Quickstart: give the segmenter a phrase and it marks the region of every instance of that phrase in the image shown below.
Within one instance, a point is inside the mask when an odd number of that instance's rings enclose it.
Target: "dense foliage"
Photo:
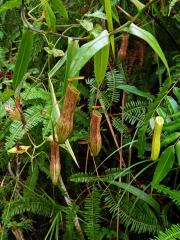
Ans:
[[[136,0],[71,0],[25,0],[0,0],[0,199],[0,240],[46,239],[87,239],[91,240],[110,239],[130,240],[147,239],[180,239],[180,194],[179,190],[180,150],[180,27],[180,2],[176,0],[167,1],[163,0],[140,1]]]

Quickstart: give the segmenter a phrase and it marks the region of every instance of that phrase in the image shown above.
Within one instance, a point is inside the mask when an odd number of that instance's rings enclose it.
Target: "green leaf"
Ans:
[[[135,196],[142,200],[148,204],[158,213],[160,213],[160,208],[159,204],[152,196],[137,188],[127,183],[112,181],[108,181],[105,179],[103,179],[104,181],[114,185],[125,190],[126,191],[130,192],[131,193]]]
[[[54,11],[58,11],[62,17],[64,17],[67,21],[68,19],[68,13],[62,1],[60,0],[51,0],[51,5]]]
[[[4,93],[0,94],[0,101],[5,102],[8,100],[10,100],[8,99],[14,95],[14,91],[12,89],[8,89],[4,91],[2,92]]]
[[[166,148],[163,152],[160,157],[156,168],[155,171],[153,178],[151,186],[153,190],[154,186],[155,187],[166,177],[174,162],[174,146],[169,146],[171,147]]]
[[[44,49],[49,55],[53,55],[56,59],[56,57],[60,57],[64,56],[64,52],[62,50],[54,48],[50,49],[49,47],[44,47]]]
[[[32,50],[33,44],[33,38],[34,34],[31,30],[25,29],[24,29],[20,45],[18,52],[17,58],[13,75],[13,86],[14,90],[19,86],[17,85],[22,84],[22,82],[23,78],[27,71],[29,62],[30,62]]]
[[[165,230],[165,232],[160,231],[159,236],[152,239],[152,237],[150,240],[176,240],[180,239],[180,225],[173,224],[172,226],[171,224],[171,227]]]
[[[56,73],[63,65],[65,63],[66,59],[67,58],[66,53],[65,54],[55,65],[50,71],[48,74],[49,78],[52,78]]]
[[[109,32],[112,32],[113,30],[113,26],[112,13],[111,4],[111,0],[104,0],[105,6],[106,15],[108,27]],[[114,39],[114,35],[111,35],[110,37],[110,41],[112,49],[113,57],[115,57],[115,48]]]
[[[66,62],[66,68],[64,80],[63,93],[63,97],[65,94],[68,83],[68,78],[72,77],[69,74],[70,67],[73,60],[76,54],[78,53],[79,49],[79,44],[77,40],[73,40],[72,38],[68,38],[68,45]],[[78,81],[74,81],[73,83],[77,88]],[[79,72],[78,71],[76,77],[79,76]]]
[[[105,76],[108,63],[109,55],[109,44],[108,44],[99,51],[94,55],[94,67],[95,79],[98,87],[99,86],[100,86],[102,82],[103,81]]]
[[[137,7],[138,11],[143,9],[145,6],[145,5],[140,2],[141,1],[135,0],[129,0]]]
[[[1,13],[8,10],[16,7],[20,5],[21,4],[21,0],[11,0],[4,3],[4,4],[0,6],[0,13]]]
[[[45,15],[45,19],[48,26],[48,29],[51,31],[55,32],[56,28],[56,18],[54,13],[48,2],[49,1],[43,0],[41,0],[41,2]]]
[[[178,164],[180,167],[180,140],[179,140],[175,147],[177,159],[178,160]]]
[[[93,23],[90,21],[86,19],[82,19],[84,20],[80,20],[78,21],[85,30],[89,32],[93,30]]]
[[[139,27],[133,23],[131,23],[126,29],[125,27],[125,31],[129,32],[129,33],[134,35],[142,39],[148,43],[153,49],[160,58],[164,64],[167,70],[169,76],[170,78],[170,72],[168,64],[164,54],[159,44],[154,36],[149,32]]]
[[[87,17],[91,17],[98,18],[106,20],[107,19],[105,14],[101,11],[97,10],[96,12],[92,13],[88,13],[83,16]]]
[[[167,96],[165,100],[166,100],[168,107],[171,113],[172,114],[177,112],[179,107],[177,103],[173,97],[169,96]]]
[[[140,90],[134,86],[132,86],[125,84],[121,84],[117,86],[117,89],[121,89],[125,91],[126,92],[127,92],[143,97],[151,99],[155,98],[149,93],[145,92],[141,90]]]
[[[97,38],[83,45],[76,53],[73,59],[72,60],[71,65],[69,71],[69,77],[77,77],[77,76],[79,72],[86,63],[101,49],[105,46],[109,44],[108,32],[105,29]]]

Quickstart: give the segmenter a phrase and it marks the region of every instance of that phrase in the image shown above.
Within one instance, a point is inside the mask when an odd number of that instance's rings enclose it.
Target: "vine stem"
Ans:
[[[72,206],[72,201],[70,197],[63,181],[62,177],[60,175],[59,179],[60,185],[62,189],[64,192],[64,198],[66,202],[66,203],[68,206]],[[84,240],[84,237],[83,232],[81,228],[77,214],[75,214],[74,223],[75,227],[79,234],[82,240]]]

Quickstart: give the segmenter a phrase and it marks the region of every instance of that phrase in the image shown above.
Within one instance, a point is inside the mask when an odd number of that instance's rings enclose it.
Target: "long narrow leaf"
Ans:
[[[105,29],[97,38],[85,44],[79,49],[75,55],[70,67],[69,72],[69,77],[77,77],[77,75],[84,65],[101,49],[105,46],[109,44],[108,32]]]
[[[101,84],[104,79],[108,63],[109,53],[109,45],[108,45],[104,47],[99,51],[95,54],[94,59],[94,67],[95,79],[98,86]]]
[[[108,29],[111,33],[113,30],[113,25],[112,14],[111,5],[111,1],[109,0],[104,0],[105,6],[106,15],[107,19],[108,27]],[[111,35],[110,37],[110,41],[112,49],[113,56],[115,57],[115,48],[114,39],[114,35]]]
[[[126,92],[127,92],[143,97],[151,99],[153,99],[153,96],[149,93],[145,92],[141,90],[140,90],[134,86],[132,86],[125,84],[121,84],[117,86],[117,89],[121,89],[125,91]]]
[[[155,171],[152,182],[151,187],[152,185],[152,190],[155,187],[165,178],[172,166],[174,161],[174,146],[171,146],[167,148],[161,155]]]
[[[58,11],[62,17],[64,17],[67,21],[68,19],[68,13],[62,1],[60,0],[51,0],[51,5],[53,9],[54,10]]]
[[[150,45],[160,58],[164,64],[170,77],[170,72],[168,64],[165,56],[159,44],[154,36],[149,32],[139,27],[133,23],[132,23],[124,30],[144,40],[145,41]]]
[[[67,56],[66,61],[66,68],[64,80],[63,95],[64,97],[64,93],[65,94],[68,83],[68,78],[70,77],[69,73],[70,67],[75,55],[78,53],[79,48],[79,44],[77,40],[72,40],[74,39],[70,38],[69,37],[68,42]],[[76,74],[79,75],[79,72]],[[77,81],[76,84],[77,86]]]
[[[33,43],[33,39],[34,33],[31,31],[27,29],[24,29],[20,45],[18,52],[17,58],[13,75],[13,86],[14,90],[19,86],[17,85],[22,84],[22,80],[24,76],[27,71],[29,62],[30,62],[32,50]]]
[[[107,181],[105,178],[104,182],[105,181],[116,186],[125,190],[126,191],[131,193],[135,196],[144,201],[148,204],[153,207],[156,212],[158,213],[160,212],[160,208],[159,204],[152,196],[137,188],[127,183],[112,181]]]
[[[48,2],[49,1],[41,0],[41,2],[45,15],[45,19],[48,26],[48,29],[51,31],[55,31],[56,29],[56,18],[54,13],[51,7]]]

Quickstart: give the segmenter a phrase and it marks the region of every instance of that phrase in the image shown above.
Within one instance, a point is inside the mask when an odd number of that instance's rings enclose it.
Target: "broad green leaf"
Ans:
[[[58,11],[62,17],[64,17],[67,21],[68,19],[68,13],[62,1],[60,0],[51,0],[51,5],[54,11]]]
[[[45,19],[48,26],[49,31],[51,31],[55,32],[56,28],[56,18],[54,13],[47,0],[41,0],[41,2],[45,15]]]
[[[145,6],[144,4],[137,0],[129,0],[137,7],[138,11],[143,9]]]
[[[69,71],[69,77],[74,78],[72,77],[77,77],[77,76],[79,72],[86,63],[101,49],[105,46],[109,44],[108,32],[105,29],[97,38],[83,45],[76,53],[72,60],[71,65]]]
[[[94,67],[95,79],[98,87],[99,86],[100,86],[102,82],[104,79],[108,63],[109,55],[109,44],[108,44],[99,51],[94,55]]]
[[[159,185],[160,182],[166,177],[174,162],[174,146],[169,146],[171,147],[166,148],[163,152],[160,157],[156,168],[155,171],[153,178],[152,183],[151,185],[152,189],[158,185]]]
[[[140,199],[144,201],[148,204],[153,207],[153,208],[158,214],[160,211],[160,207],[158,202],[150,195],[141,190],[140,189],[133,186],[127,183],[112,181],[108,181],[105,179],[103,179],[104,181],[116,186],[123,189],[128,192],[132,194]]]
[[[8,0],[10,1],[6,1],[3,5],[0,6],[0,13],[1,13],[8,10],[16,7],[20,5],[21,4],[21,0]]]
[[[29,62],[30,62],[32,50],[33,44],[33,38],[34,34],[31,30],[25,29],[24,28],[20,46],[18,52],[17,58],[13,75],[13,86],[14,90],[19,86],[17,85],[22,84],[22,82],[23,78],[27,71]]]
[[[113,30],[113,24],[112,15],[111,4],[111,0],[104,0],[105,8],[106,15],[108,27],[109,32],[112,32]],[[110,41],[112,49],[113,57],[115,57],[115,46],[114,39],[114,35],[111,35],[110,37]]]
[[[125,91],[126,92],[127,92],[143,97],[151,99],[155,98],[149,93],[145,92],[141,90],[140,90],[134,86],[132,86],[125,84],[121,84],[117,86],[117,89],[121,89]]]
[[[164,54],[159,44],[154,36],[149,32],[139,27],[133,23],[131,23],[126,29],[125,27],[125,31],[129,32],[129,33],[134,35],[142,39],[148,43],[153,49],[162,61],[164,63],[170,78],[170,72],[168,64]]]

